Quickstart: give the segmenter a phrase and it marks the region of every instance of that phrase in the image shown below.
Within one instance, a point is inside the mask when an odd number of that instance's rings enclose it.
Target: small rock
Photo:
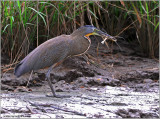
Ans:
[[[67,82],[71,82],[77,78],[83,76],[82,72],[77,71],[76,69],[72,69],[72,70],[63,71],[59,72],[56,72],[52,73],[51,78],[51,79],[55,79],[59,81],[61,80],[65,80]],[[53,81],[56,82],[58,81]]]
[[[152,79],[144,79],[144,81],[143,79],[144,83],[152,83],[153,82]]]
[[[61,118],[61,119],[65,117],[62,115],[56,115],[56,118]]]
[[[98,114],[94,114],[94,117],[99,118],[103,118],[105,116],[103,114],[99,113]]]
[[[13,87],[3,84],[1,84],[1,90],[5,90],[12,91],[15,89]]]
[[[152,84],[151,82],[150,87],[157,87],[155,86],[159,87],[159,83],[157,82],[153,83]]]
[[[18,92],[28,92],[30,90],[26,88],[20,88],[22,87],[18,88],[15,90],[13,91]]]
[[[1,78],[1,82],[4,84],[6,84],[12,86],[26,86],[27,83],[29,79],[27,76],[22,76],[18,78],[15,77],[17,76],[12,75],[14,74],[9,73],[7,74],[6,74]],[[31,79],[30,82],[32,79],[31,77]]]
[[[81,77],[76,80],[75,84],[86,86],[86,84],[93,86],[94,85],[98,86],[102,86],[109,85],[114,86],[118,85],[120,81],[118,79],[114,79],[110,77],[102,76],[99,76],[95,77]]]
[[[140,113],[142,113],[141,110],[135,109],[126,109],[128,110],[123,109],[119,109],[116,113],[118,115],[122,117],[123,118],[140,118]]]
[[[57,91],[55,92],[64,92],[64,90],[59,88],[55,90]]]
[[[143,61],[143,60],[140,56],[139,58],[138,56],[137,61]]]
[[[137,88],[141,88],[146,87],[146,84],[140,83],[142,84],[137,84],[136,86]]]

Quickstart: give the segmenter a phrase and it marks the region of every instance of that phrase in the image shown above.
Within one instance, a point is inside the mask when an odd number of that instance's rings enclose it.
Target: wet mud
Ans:
[[[19,118],[23,117],[40,118],[111,118],[159,118],[159,63],[154,59],[150,59],[143,56],[138,49],[139,48],[135,49],[135,44],[130,44],[125,41],[119,41],[119,45],[122,47],[122,51],[114,44],[109,50],[105,45],[101,45],[99,40],[94,40],[91,47],[85,56],[81,56],[73,57],[67,59],[60,65],[52,70],[51,74],[51,78],[52,82],[57,94],[64,95],[68,95],[72,97],[68,98],[60,98],[46,97],[46,94],[50,93],[50,89],[46,80],[45,79],[45,74],[48,69],[44,69],[34,72],[31,79],[29,81],[30,73],[28,73],[21,77],[17,78],[13,75],[13,72],[3,73],[1,79],[1,117],[6,118],[18,117]],[[2,63],[3,66],[3,60]]]

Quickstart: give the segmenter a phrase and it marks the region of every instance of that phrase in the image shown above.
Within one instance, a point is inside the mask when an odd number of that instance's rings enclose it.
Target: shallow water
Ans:
[[[104,87],[99,87],[85,88],[71,92],[64,92],[59,94],[71,95],[71,98],[58,98],[46,97],[44,92],[36,92],[34,91],[29,93],[25,92],[11,93],[2,93],[1,98],[1,102],[2,112],[1,117],[5,118],[20,117],[43,118],[51,118],[49,117],[56,118],[83,118],[87,117],[94,118],[108,118],[137,117],[145,118],[154,117],[159,117],[158,111],[159,109],[159,91],[155,92],[136,92],[131,89],[127,87],[116,87],[106,86]]]

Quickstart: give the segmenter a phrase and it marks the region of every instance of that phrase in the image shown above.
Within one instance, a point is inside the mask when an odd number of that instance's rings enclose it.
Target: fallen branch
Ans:
[[[29,102],[31,105],[36,107],[42,110],[44,111],[42,112],[46,111],[45,112],[47,111],[43,109],[38,106],[49,107],[59,110],[72,113],[78,115],[82,116],[86,116],[87,115],[76,111],[65,109],[61,107],[54,106],[51,104],[44,104],[34,103],[29,101]]]

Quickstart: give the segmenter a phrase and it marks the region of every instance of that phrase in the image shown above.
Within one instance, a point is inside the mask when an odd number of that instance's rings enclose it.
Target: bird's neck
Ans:
[[[71,53],[72,57],[74,55],[80,55],[85,53],[89,48],[91,43],[90,39],[88,39],[83,36],[78,36],[78,37],[74,35],[71,35],[72,39],[72,41],[71,45],[72,43],[71,48],[72,49]]]

